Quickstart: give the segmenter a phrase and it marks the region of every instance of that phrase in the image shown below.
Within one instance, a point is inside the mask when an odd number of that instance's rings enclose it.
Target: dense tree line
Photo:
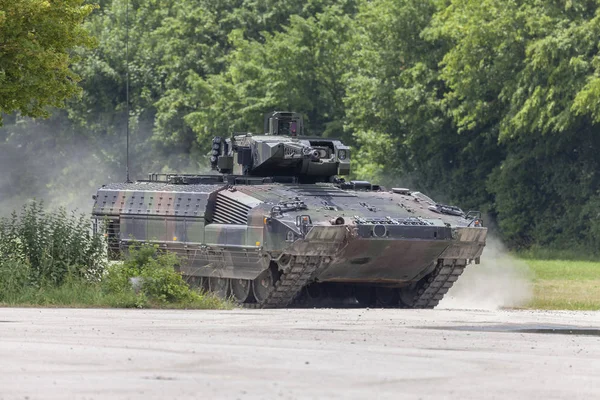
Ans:
[[[48,116],[47,106],[62,106],[64,99],[72,96],[80,91],[77,82],[80,78],[69,68],[70,64],[78,60],[70,55],[71,48],[79,46],[88,47],[94,42],[88,33],[81,24],[96,6],[84,3],[84,0],[64,0],[53,4],[44,0],[0,0],[0,112],[5,113],[17,111],[26,116],[35,117]]]
[[[600,35],[600,2],[589,0],[501,0],[130,0],[131,111],[129,117],[133,130],[133,172],[140,178],[147,169],[200,171],[206,167],[205,156],[212,137],[238,131],[261,131],[263,113],[277,108],[304,112],[311,134],[340,137],[353,146],[354,175],[386,184],[402,184],[427,192],[442,201],[485,212],[507,242],[516,247],[538,245],[600,251],[600,57],[597,39]],[[107,179],[122,179],[125,111],[125,26],[126,0],[103,0],[84,25],[99,44],[93,49],[76,52],[81,59],[72,69],[81,78],[82,96],[44,122],[10,115],[0,133],[1,148],[13,166],[25,165],[20,174],[0,177],[1,201],[54,192],[75,197]]]

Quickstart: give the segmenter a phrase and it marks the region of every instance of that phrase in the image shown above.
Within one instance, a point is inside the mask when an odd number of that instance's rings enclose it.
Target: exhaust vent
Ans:
[[[221,224],[240,224],[244,225],[247,224],[248,214],[254,204],[246,204],[245,202],[239,201],[232,194],[236,192],[222,191],[217,194],[213,217],[213,222]]]

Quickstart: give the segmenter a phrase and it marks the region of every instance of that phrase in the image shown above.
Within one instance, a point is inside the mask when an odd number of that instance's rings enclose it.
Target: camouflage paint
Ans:
[[[163,248],[181,255],[188,262],[181,266],[182,273],[192,276],[254,279],[274,264],[280,268],[287,260],[294,259],[297,270],[310,271],[309,264],[316,266],[309,274],[312,281],[360,283],[402,287],[417,281],[436,267],[441,280],[451,282],[453,271],[479,258],[485,245],[487,229],[476,225],[479,219],[452,214],[453,207],[442,207],[420,193],[403,190],[386,191],[366,182],[344,182],[334,177],[349,173],[350,149],[337,140],[319,138],[245,134],[226,139],[216,138],[213,144],[213,167],[226,166],[233,175],[198,176],[190,175],[165,175],[162,181],[156,173],[147,181],[112,184],[99,188],[92,213],[98,222],[109,221],[109,242],[123,251],[135,241],[157,243]],[[430,286],[429,305],[437,295]]]
[[[474,259],[480,256],[485,243],[486,228],[466,227],[471,221],[461,217],[441,214],[429,209],[432,203],[416,194],[401,194],[385,191],[359,191],[341,190],[336,184],[320,183],[313,184],[211,185],[180,185],[139,182],[109,185],[99,189],[93,214],[98,218],[118,215],[120,223],[120,243],[125,246],[131,241],[157,243],[186,257],[196,276],[214,276],[216,270],[220,276],[254,278],[269,265],[264,259],[275,259],[282,254],[330,256],[333,261],[316,276],[319,281],[344,282],[384,282],[399,285],[404,285],[419,276],[420,272],[437,259]],[[219,211],[218,196],[230,200],[232,205],[246,212],[244,224],[213,222],[214,214]],[[308,232],[303,232],[296,224],[296,217],[309,215],[312,223]],[[280,214],[273,212],[284,203],[305,205],[305,209],[290,209]],[[377,237],[372,233],[375,226],[385,227],[385,237]],[[331,219],[341,217],[346,221],[343,225],[331,225]]]

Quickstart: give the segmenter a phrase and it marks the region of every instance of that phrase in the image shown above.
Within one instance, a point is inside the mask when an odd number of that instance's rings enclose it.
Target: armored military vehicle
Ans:
[[[483,227],[480,212],[464,212],[457,207],[440,204],[421,193],[404,188],[387,188],[365,181],[343,179],[350,171],[350,148],[338,140],[305,136],[302,115],[289,112],[273,112],[265,117],[265,134],[234,134],[231,138],[214,137],[210,164],[218,173],[206,175],[169,174],[150,174],[148,179],[130,183],[115,183],[101,187],[95,197],[93,215],[98,229],[106,229],[111,257],[116,258],[132,244],[141,242],[154,243],[181,256],[180,272],[188,279],[223,297],[230,297],[249,307],[268,308],[304,304],[316,305],[325,299],[366,306],[434,308],[469,263],[479,262],[488,230]]]

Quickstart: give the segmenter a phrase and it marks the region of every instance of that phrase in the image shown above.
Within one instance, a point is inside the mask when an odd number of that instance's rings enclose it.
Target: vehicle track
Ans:
[[[242,307],[255,309],[260,308],[280,308],[289,306],[300,293],[303,288],[307,285],[315,272],[322,266],[327,257],[315,256],[290,256],[289,260],[282,269],[279,278],[274,284],[265,300],[259,303],[245,303],[241,304]]]
[[[467,264],[459,264],[454,260],[449,264],[445,264],[444,260],[440,260],[434,271],[423,280],[416,289],[417,291],[410,305],[403,305],[404,307],[413,308],[434,308],[444,296],[463,272]]]
[[[290,260],[279,270],[281,274],[272,287],[266,298],[260,303],[254,302],[238,303],[241,307],[253,309],[278,308],[284,308],[294,305],[303,288],[309,284],[316,271],[324,265],[329,258],[318,256],[287,256]],[[465,269],[468,264],[459,262],[464,260],[440,260],[434,270],[417,284],[413,298],[408,303],[401,301],[394,308],[431,309],[437,306]]]

